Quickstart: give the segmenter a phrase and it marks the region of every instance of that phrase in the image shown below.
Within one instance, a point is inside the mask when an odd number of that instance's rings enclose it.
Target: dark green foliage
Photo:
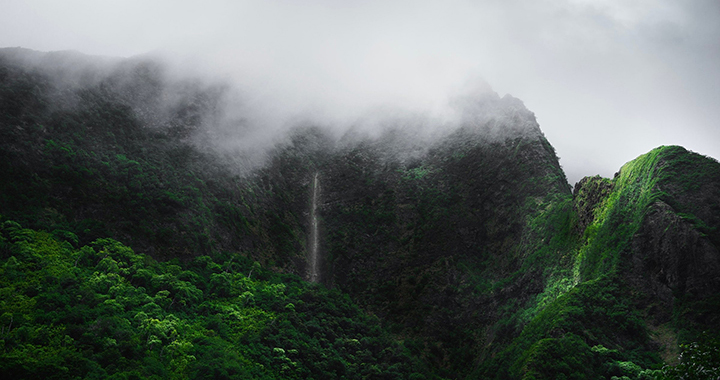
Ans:
[[[665,366],[662,370],[662,377],[669,380],[682,379],[717,379],[720,375],[720,339],[717,334],[710,334],[706,332],[698,340],[691,343],[681,345],[682,351],[679,358],[680,363],[674,366]]]
[[[490,305],[506,304],[511,297],[524,303],[541,291],[549,272],[531,274],[540,261],[555,265],[575,240],[568,188],[553,152],[548,149],[539,131],[531,130],[510,140],[487,138],[481,128],[463,128],[431,145],[426,155],[399,159],[386,146],[402,146],[404,134],[393,130],[375,140],[369,139],[337,151],[333,160],[320,168],[323,196],[326,203],[321,212],[327,233],[325,241],[334,283],[368,308],[393,324],[393,331],[413,339],[412,349],[445,377],[465,376],[487,352],[483,347],[490,338],[486,327],[507,314]],[[519,283],[518,289],[527,294],[507,294],[506,289]],[[496,339],[506,339],[507,335],[499,333]]]
[[[526,325],[520,335],[484,372],[497,378],[557,378],[562,374],[568,378],[603,378],[613,376],[621,376],[615,368],[617,362],[633,362],[639,369],[656,367],[660,360],[652,352],[642,316],[634,306],[628,294],[628,289],[609,277],[603,277],[597,280],[589,281],[578,285],[551,303]],[[613,355],[606,355],[607,350],[615,350]]]
[[[297,237],[301,222],[294,216],[280,215],[283,205],[276,202],[274,194],[253,180],[239,177],[235,170],[216,157],[195,148],[191,137],[202,132],[199,115],[213,109],[220,90],[187,83],[180,89],[174,111],[164,120],[157,114],[150,124],[140,118],[145,114],[168,112],[152,106],[158,102],[157,93],[168,90],[167,85],[153,78],[159,69],[149,62],[128,63],[105,77],[84,87],[66,88],[67,84],[57,83],[40,70],[34,70],[0,59],[4,74],[0,79],[0,100],[5,111],[0,114],[0,186],[0,208],[6,216],[33,228],[66,230],[75,234],[83,245],[108,234],[123,239],[136,248],[152,252],[157,257],[188,257],[224,249],[253,249],[254,258],[262,262],[273,261],[292,271],[297,269],[297,257],[302,258],[302,246]],[[137,102],[144,99],[142,109],[138,110]],[[52,103],[53,107],[39,106]]]

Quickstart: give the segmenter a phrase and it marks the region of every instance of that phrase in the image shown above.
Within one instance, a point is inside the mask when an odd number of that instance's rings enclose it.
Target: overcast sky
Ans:
[[[586,174],[610,177],[624,163],[659,145],[675,144],[720,159],[720,0],[582,0],[532,1],[496,0],[456,1],[226,1],[0,0],[0,47],[20,46],[41,51],[74,50],[90,54],[128,57],[158,51],[172,54],[185,67],[228,75],[253,93],[255,104],[275,115],[311,110],[332,120],[350,120],[380,106],[443,114],[448,99],[471,82],[485,80],[501,96],[507,93],[521,99],[537,118],[543,131],[556,149],[572,184]]]

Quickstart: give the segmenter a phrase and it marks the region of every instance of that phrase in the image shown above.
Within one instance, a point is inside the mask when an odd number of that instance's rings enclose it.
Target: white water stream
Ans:
[[[319,277],[318,250],[319,246],[317,208],[319,193],[318,173],[316,172],[313,179],[310,218],[311,226],[309,244],[309,281],[314,283],[319,281]]]

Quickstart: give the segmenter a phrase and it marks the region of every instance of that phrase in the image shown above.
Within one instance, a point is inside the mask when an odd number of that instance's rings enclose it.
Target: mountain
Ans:
[[[457,99],[458,120],[428,132],[423,119],[400,120],[375,133],[353,128],[342,135],[312,123],[299,125],[256,157],[221,142],[252,138],[252,125],[228,125],[220,115],[229,98],[227,85],[171,75],[162,62],[149,58],[113,59],[68,52],[44,53],[13,48],[0,50],[0,258],[0,306],[3,340],[1,373],[15,377],[311,378],[673,378],[694,371],[719,371],[718,344],[720,272],[720,163],[677,146],[660,147],[624,165],[613,179],[586,177],[572,189],[532,113],[516,98],[485,92]]]

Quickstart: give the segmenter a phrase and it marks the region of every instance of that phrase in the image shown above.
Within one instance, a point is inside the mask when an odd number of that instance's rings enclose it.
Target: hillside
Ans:
[[[162,63],[149,59],[108,59],[67,52],[42,53],[21,49],[1,49],[0,54],[0,169],[2,362],[0,372],[14,377],[303,378],[632,378],[672,377],[699,367],[716,370],[720,305],[720,163],[678,147],[660,147],[624,165],[614,178],[586,177],[571,190],[553,149],[529,110],[517,99],[492,93],[463,99],[460,120],[432,136],[415,133],[412,125],[393,125],[374,135],[353,129],[341,136],[316,125],[299,125],[246,168],[243,152],[221,148],[216,142],[233,131],[217,121],[228,92],[224,85],[171,76]],[[684,362],[674,368],[681,347],[688,343]]]

